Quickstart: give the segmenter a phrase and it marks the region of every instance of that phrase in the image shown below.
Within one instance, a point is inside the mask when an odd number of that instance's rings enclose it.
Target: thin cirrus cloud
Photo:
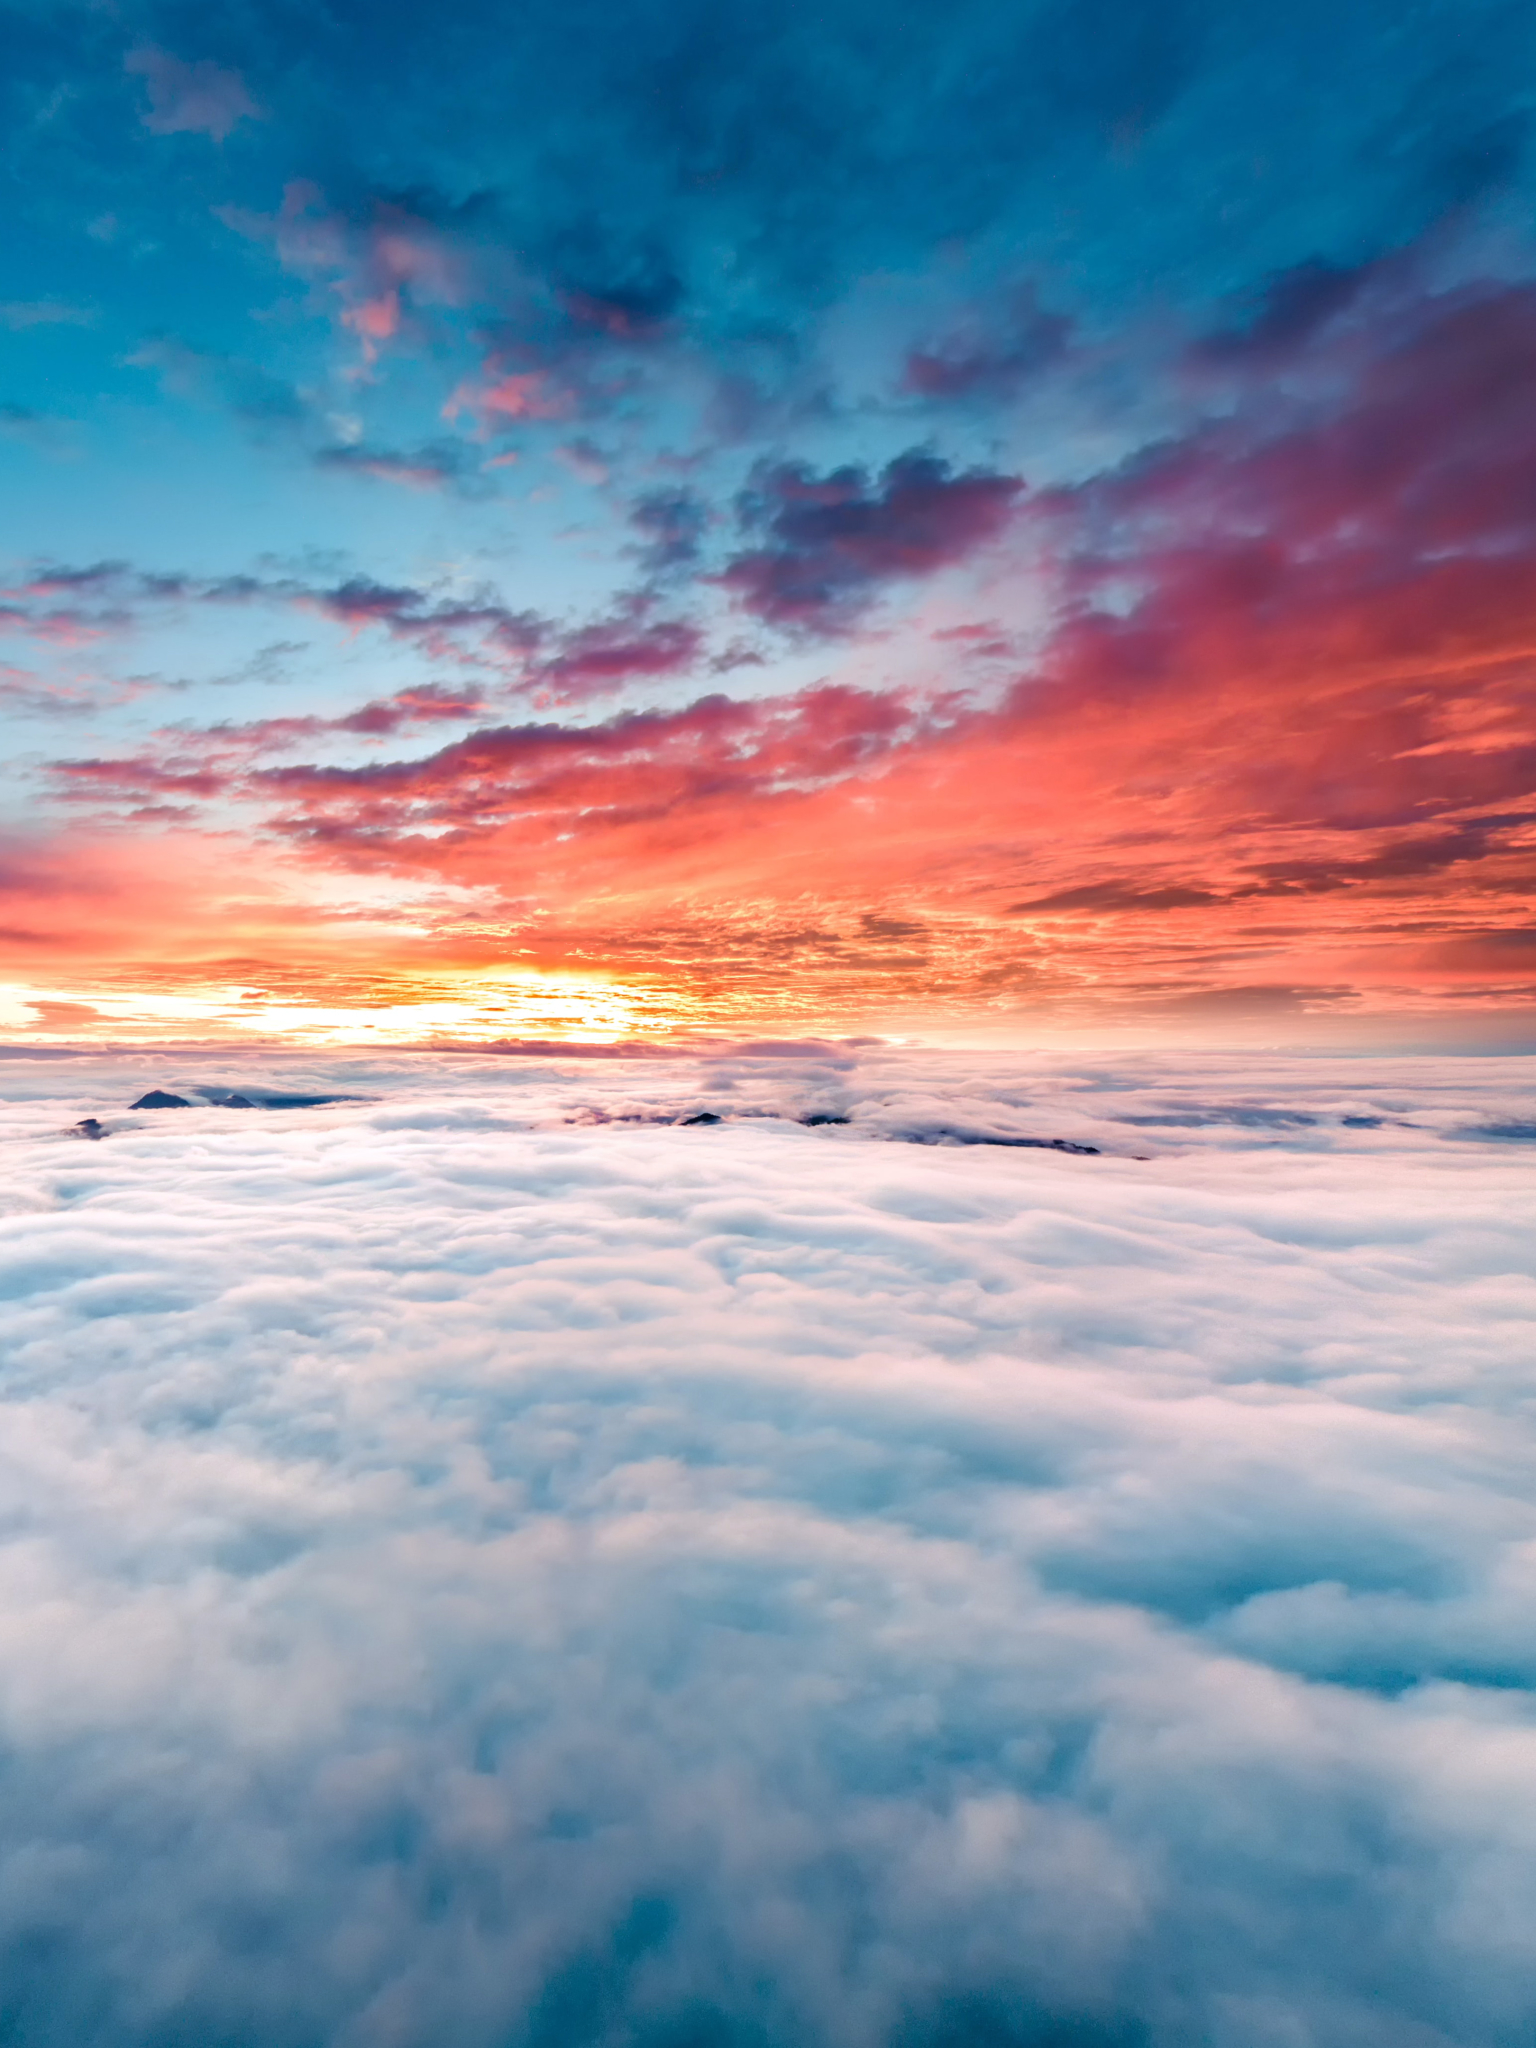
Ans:
[[[968,309],[945,330],[920,343],[908,352],[901,374],[902,387],[916,398],[931,402],[992,402],[1010,397],[1029,380],[1061,360],[1071,345],[1074,326],[1069,316],[1043,308],[1037,291],[1027,286],[1004,298],[1000,304],[988,303]]]
[[[455,490],[472,495],[488,489],[478,466],[458,444],[441,442],[426,444],[411,450],[392,450],[361,442],[332,444],[316,451],[314,459],[317,468],[339,474],[366,477],[423,491]]]
[[[148,103],[141,116],[144,127],[157,136],[185,133],[205,135],[222,143],[242,120],[265,120],[265,110],[254,101],[239,73],[206,59],[185,61],[160,48],[147,45],[131,51],[124,60],[125,71],[143,79]]]
[[[0,301],[0,324],[13,332],[52,327],[90,327],[98,317],[98,308],[56,298]]]

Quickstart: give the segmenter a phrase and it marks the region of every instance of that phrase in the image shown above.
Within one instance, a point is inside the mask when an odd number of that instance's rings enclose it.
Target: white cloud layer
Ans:
[[[1389,2048],[1528,2048],[1536,2022],[1535,1071],[1522,1060],[1010,1059],[831,1047],[686,1061],[168,1056],[0,1061],[6,1211],[0,1249],[0,2038],[30,2048]],[[209,1107],[198,1091],[363,1097],[304,1109]],[[960,1141],[1063,1138],[1097,1156]],[[129,1113],[156,1086],[202,1106]]]

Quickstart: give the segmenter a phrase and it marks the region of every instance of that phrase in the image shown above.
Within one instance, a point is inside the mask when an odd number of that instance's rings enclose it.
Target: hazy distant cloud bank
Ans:
[[[984,1061],[833,1048],[690,1064],[464,1059],[5,1060],[0,1522],[0,2011],[16,2043],[311,2048],[1516,2048],[1536,2025],[1533,1317],[1528,1062]],[[367,1095],[318,1109],[125,1111],[149,1087]],[[893,1142],[944,1133],[1066,1137],[1100,1156]],[[622,1122],[711,1110],[713,1127]],[[109,1130],[98,1144],[63,1135],[86,1114]]]

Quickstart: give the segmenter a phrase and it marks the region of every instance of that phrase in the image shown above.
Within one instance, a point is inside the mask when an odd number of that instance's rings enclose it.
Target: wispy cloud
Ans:
[[[265,110],[254,101],[239,73],[206,59],[184,61],[151,44],[131,51],[123,62],[126,70],[144,80],[149,105],[141,115],[143,125],[154,134],[200,133],[222,143],[243,119],[266,119]]]
[[[53,298],[0,301],[0,324],[13,331],[24,331],[38,327],[65,326],[86,327],[95,324],[99,311],[96,307]]]

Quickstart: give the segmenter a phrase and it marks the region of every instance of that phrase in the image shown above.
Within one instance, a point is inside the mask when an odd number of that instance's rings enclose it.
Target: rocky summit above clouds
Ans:
[[[129,1105],[132,1109],[160,1109],[208,1106],[222,1108],[246,1109],[259,1107],[269,1109],[298,1109],[324,1106],[334,1103],[361,1099],[356,1097],[330,1094],[298,1094],[266,1091],[249,1095],[216,1088],[195,1088],[186,1096],[157,1088],[151,1090]]]
[[[233,1054],[219,1061],[229,1078],[148,1091],[132,1108],[319,1110],[395,1119],[402,1091],[414,1102],[432,1101],[459,1119],[479,1115],[500,1130],[612,1126],[617,1131],[680,1126],[799,1129],[829,1143],[898,1142],[940,1149],[976,1148],[1145,1159],[1176,1150],[1278,1146],[1310,1151],[1467,1143],[1519,1149],[1536,1139],[1536,1087],[1522,1058],[1465,1057],[1452,1061],[1268,1056],[1237,1052],[1114,1054],[928,1052],[876,1043],[727,1046],[703,1055],[669,1053],[654,1048],[593,1060],[587,1047],[545,1048],[516,1059],[472,1053]],[[95,1122],[103,1101],[123,1096],[120,1058],[81,1052],[64,1063],[15,1049],[2,1069],[13,1110],[26,1100],[65,1096]]]

